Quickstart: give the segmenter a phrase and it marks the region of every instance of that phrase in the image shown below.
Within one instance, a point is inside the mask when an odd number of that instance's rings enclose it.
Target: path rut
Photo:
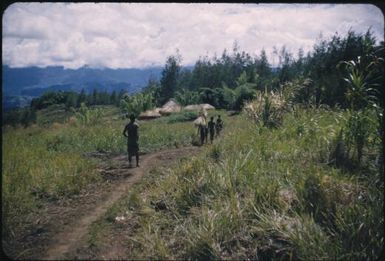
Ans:
[[[65,230],[55,235],[43,256],[40,258],[43,260],[50,260],[65,259],[65,254],[74,249],[80,245],[83,237],[87,234],[89,226],[99,218],[106,213],[109,208],[123,196],[127,194],[132,185],[139,181],[143,176],[153,168],[156,167],[159,161],[168,161],[177,159],[197,151],[200,148],[194,147],[185,147],[181,148],[165,150],[141,156],[140,167],[126,170],[130,175],[126,178],[122,180],[120,184],[101,202],[100,202],[90,211],[84,213],[73,223],[67,225]],[[117,157],[117,160],[122,161],[126,160],[126,156],[122,155]]]

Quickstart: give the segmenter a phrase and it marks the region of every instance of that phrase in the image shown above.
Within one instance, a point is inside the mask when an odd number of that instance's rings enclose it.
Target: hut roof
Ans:
[[[161,117],[161,114],[159,112],[161,108],[156,108],[152,110],[148,110],[144,112],[140,113],[139,117],[137,118],[142,119],[150,119],[157,118]]]
[[[160,114],[167,114],[181,111],[182,107],[182,106],[175,101],[176,100],[170,99],[167,103],[163,105],[161,109],[159,110]]]
[[[215,107],[211,105],[206,103],[207,104],[200,104],[201,106],[202,107],[207,110],[214,109],[215,109]]]
[[[188,105],[184,107],[184,110],[197,110],[197,111],[201,109],[201,106],[197,104],[192,104],[194,105]]]
[[[213,109],[215,109],[215,107],[211,105],[206,103],[207,104],[198,104],[188,105],[183,108],[186,110],[194,110],[198,111],[202,109],[208,110]]]

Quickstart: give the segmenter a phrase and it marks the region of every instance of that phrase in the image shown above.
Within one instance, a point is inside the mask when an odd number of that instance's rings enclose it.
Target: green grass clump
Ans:
[[[182,112],[174,113],[173,113],[166,117],[158,119],[161,121],[162,121],[169,123],[173,123],[180,122],[191,121],[195,120],[198,116],[198,112],[196,111],[180,111]]]
[[[130,258],[199,259],[298,259],[306,260],[333,259],[377,259],[382,248],[384,223],[382,209],[383,198],[382,185],[377,182],[378,170],[372,167],[360,168],[350,172],[329,163],[336,136],[346,121],[346,112],[324,109],[297,109],[286,114],[281,127],[273,129],[257,125],[244,115],[225,118],[225,130],[221,137],[215,140],[214,144],[205,148],[202,154],[182,163],[158,176],[142,187],[139,208],[128,208],[129,204],[121,204],[119,212],[127,211],[136,218],[136,227],[131,236],[135,246]],[[372,166],[374,159],[362,157],[366,160],[363,165]],[[371,153],[376,145],[371,143],[365,153]],[[159,208],[154,202],[161,202],[163,208]]]

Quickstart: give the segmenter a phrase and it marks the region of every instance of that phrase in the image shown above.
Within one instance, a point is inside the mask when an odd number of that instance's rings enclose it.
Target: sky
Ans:
[[[300,47],[307,53],[319,39],[328,39],[336,33],[344,37],[349,29],[359,33],[364,33],[370,28],[378,41],[384,40],[384,18],[382,12],[376,6],[367,4],[239,4],[155,3],[16,3],[9,6],[3,14],[2,63],[11,67],[45,66],[62,66],[75,69],[86,65],[95,68],[138,68],[164,65],[168,56],[176,54],[177,49],[182,58],[182,65],[193,65],[200,56],[220,56],[225,49],[230,53],[236,41],[240,50],[248,53],[254,57],[264,49],[268,55],[269,62],[274,65],[279,61],[273,53],[274,46],[279,49],[284,46],[295,55]]]

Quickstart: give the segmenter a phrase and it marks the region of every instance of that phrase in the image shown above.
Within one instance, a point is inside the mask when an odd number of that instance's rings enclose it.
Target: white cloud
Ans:
[[[60,65],[72,68],[76,68],[87,64],[91,66],[116,68],[129,67],[140,67],[154,65],[163,65],[168,55],[174,54],[178,48],[185,64],[193,64],[199,56],[221,54],[224,49],[231,50],[235,39],[241,48],[252,55],[259,54],[263,47],[273,62],[272,54],[273,46],[280,47],[284,45],[295,55],[300,47],[309,52],[321,32],[325,38],[331,36],[336,32],[343,36],[350,29],[363,34],[370,26],[378,40],[383,40],[384,21],[381,11],[373,5],[339,4],[335,5],[287,4],[186,4],[170,3],[166,4],[128,3],[17,3],[8,7],[3,16],[3,63],[14,67]]]

